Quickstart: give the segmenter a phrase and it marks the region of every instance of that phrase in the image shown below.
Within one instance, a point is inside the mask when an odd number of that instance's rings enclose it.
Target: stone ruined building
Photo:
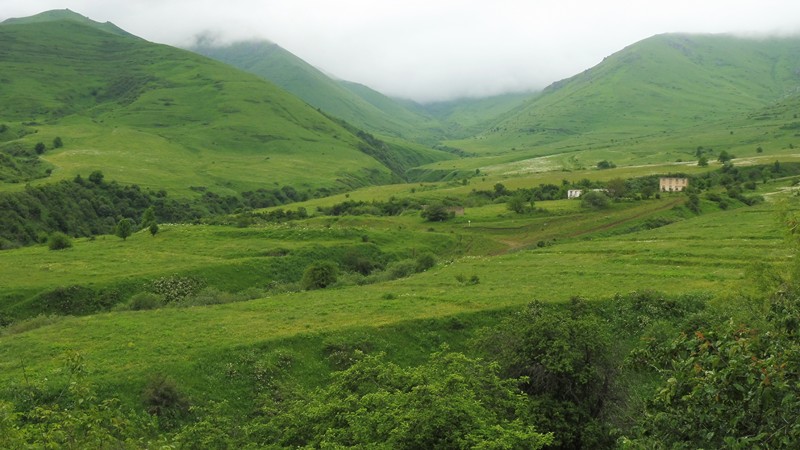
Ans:
[[[682,177],[661,177],[659,180],[659,191],[664,192],[680,192],[684,190],[688,187],[688,178]]]

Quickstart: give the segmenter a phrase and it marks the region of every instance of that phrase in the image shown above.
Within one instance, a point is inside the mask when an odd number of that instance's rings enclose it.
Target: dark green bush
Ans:
[[[59,232],[54,232],[49,236],[48,241],[48,248],[51,250],[59,250],[66,249],[72,247],[72,243],[70,238],[66,234]]]
[[[154,293],[148,292],[142,292],[132,296],[129,302],[129,309],[134,310],[147,310],[159,308],[164,305],[165,301],[163,297]]]
[[[417,257],[416,262],[416,272],[422,272],[428,270],[432,268],[436,265],[436,258],[434,254],[429,252],[427,252]]]
[[[582,194],[580,198],[581,200],[581,207],[589,209],[603,209],[608,207],[610,203],[609,197],[601,192],[595,191],[590,191]]]
[[[176,421],[188,413],[190,403],[188,398],[179,390],[174,380],[162,374],[157,374],[152,376],[145,386],[142,392],[142,401],[147,412],[152,415],[158,416],[161,424],[168,426],[174,425]]]
[[[329,286],[335,283],[338,277],[338,268],[334,263],[326,261],[314,263],[306,269],[301,280],[301,287],[306,290],[321,289]]]

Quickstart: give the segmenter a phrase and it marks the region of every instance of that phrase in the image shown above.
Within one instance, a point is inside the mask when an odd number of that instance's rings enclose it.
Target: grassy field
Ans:
[[[283,248],[298,252],[310,246],[332,246],[359,241],[364,232],[385,251],[399,253],[436,248],[443,256],[435,268],[412,277],[368,285],[276,294],[266,298],[214,306],[102,313],[96,315],[33,320],[25,331],[0,336],[0,379],[4,383],[19,382],[24,375],[55,373],[65,350],[76,350],[85,356],[93,381],[133,402],[143,380],[155,372],[170,373],[196,398],[222,398],[242,387],[225,385],[224,367],[249,349],[293,349],[298,359],[298,374],[319,381],[319,344],[330,336],[355,330],[417,329],[428,320],[443,323],[453,317],[471,317],[478,322],[488,320],[494,312],[521,305],[535,299],[559,303],[577,295],[596,300],[644,288],[679,293],[733,293],[747,285],[746,272],[754,261],[780,264],[788,255],[776,217],[777,203],[769,202],[755,207],[713,212],[647,231],[625,232],[643,218],[663,214],[681,203],[682,197],[666,197],[661,200],[619,205],[603,213],[585,214],[567,201],[552,202],[552,217],[511,217],[495,205],[477,208],[458,222],[429,226],[416,217],[384,218],[340,218],[332,226],[329,218],[311,218],[306,225],[279,225],[244,229],[207,226],[168,226],[154,238],[141,232],[124,241],[110,237],[76,241],[74,248],[56,253],[39,246],[3,252],[1,279],[8,290],[22,292],[65,284],[112,284],[176,273],[199,275],[224,288],[233,289],[235,284],[261,285],[270,279],[272,249]],[[407,337],[405,344],[428,348],[430,336]],[[385,338],[401,357],[412,357]],[[550,239],[547,247],[535,247],[536,241]],[[461,339],[457,332],[439,339]]]

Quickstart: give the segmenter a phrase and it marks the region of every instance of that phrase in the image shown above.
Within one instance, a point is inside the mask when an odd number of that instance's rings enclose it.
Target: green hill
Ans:
[[[121,32],[111,24],[99,24],[69,11],[56,11],[22,20],[9,20],[0,25],[0,162],[6,183],[28,182],[39,175],[39,182],[71,178],[101,169],[108,179],[186,194],[191,190],[205,189],[227,193],[289,185],[300,191],[343,188],[401,180],[404,169],[448,156],[410,146],[400,150],[387,144],[367,140],[288,93],[262,79],[192,53],[167,46],[154,44]],[[392,169],[378,159],[392,149]],[[2,184],[2,189],[14,189],[22,184]],[[63,148],[51,144],[57,136],[62,140]],[[33,151],[39,141],[46,148]]]
[[[755,154],[756,147],[770,148],[774,154],[789,149],[795,137],[784,129],[795,120],[797,100],[800,87],[800,38],[747,39],[724,35],[665,34],[652,37],[628,47],[606,58],[602,63],[571,78],[554,83],[511,115],[475,137],[447,143],[473,153],[491,155],[491,158],[470,161],[470,166],[505,172],[520,169],[520,161],[530,161],[526,170],[571,170],[589,167],[604,159],[627,165],[647,164],[694,159],[697,147],[725,150],[740,156]],[[783,115],[775,115],[776,108],[784,110]]]
[[[251,41],[235,43],[225,46],[197,45],[190,50],[234,66],[267,79],[327,113],[345,120],[372,133],[422,141],[433,141],[440,133],[437,122],[430,116],[410,111],[395,101],[363,85],[333,79],[288,51],[269,41]]]

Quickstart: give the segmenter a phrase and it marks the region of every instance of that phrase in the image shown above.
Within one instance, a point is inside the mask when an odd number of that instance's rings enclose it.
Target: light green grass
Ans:
[[[781,263],[788,256],[776,218],[776,205],[769,203],[756,207],[716,212],[648,231],[587,240],[575,239],[551,246],[495,256],[484,253],[443,261],[430,271],[404,279],[379,284],[285,294],[262,299],[219,306],[137,312],[115,312],[80,318],[69,318],[19,334],[0,337],[0,380],[5,383],[20,379],[23,366],[28,374],[45,374],[54,369],[65,350],[78,350],[86,357],[93,380],[104,387],[133,395],[146,377],[156,371],[175,374],[182,386],[200,396],[210,378],[221,379],[222,375],[209,375],[201,363],[212,355],[221,358],[252,346],[263,347],[286,340],[365,327],[393,326],[409,320],[433,319],[468,313],[492,311],[522,305],[532,300],[564,301],[575,295],[596,299],[640,289],[662,290],[672,294],[735,291],[746,282],[745,273],[754,261]],[[175,252],[183,244],[187,266],[204,265],[228,255],[232,261],[241,253],[256,251],[250,247],[261,231],[203,227],[170,228],[162,237]],[[156,248],[160,239],[137,235],[126,243],[103,240],[79,243],[71,250],[99,255],[93,244],[119,259],[121,246]],[[105,267],[105,273],[92,275],[85,262],[55,267],[72,280],[122,276],[128,270]],[[303,237],[304,229],[283,228],[284,239],[308,242],[324,239],[325,227]],[[19,266],[27,258],[42,258],[50,255],[39,249],[25,249],[4,253],[4,257],[16,258]],[[457,280],[466,277],[479,276],[479,284],[467,285]],[[134,274],[138,266],[123,259],[117,262]],[[215,385],[212,397],[225,392],[226,387]],[[104,267],[108,261],[91,261],[88,266]],[[170,270],[178,270],[183,263],[177,257]],[[155,257],[161,265],[174,258]],[[478,239],[464,232],[462,240]],[[210,237],[216,233],[225,238],[218,240]],[[611,220],[600,213],[598,221]],[[270,237],[261,236],[267,248]]]

